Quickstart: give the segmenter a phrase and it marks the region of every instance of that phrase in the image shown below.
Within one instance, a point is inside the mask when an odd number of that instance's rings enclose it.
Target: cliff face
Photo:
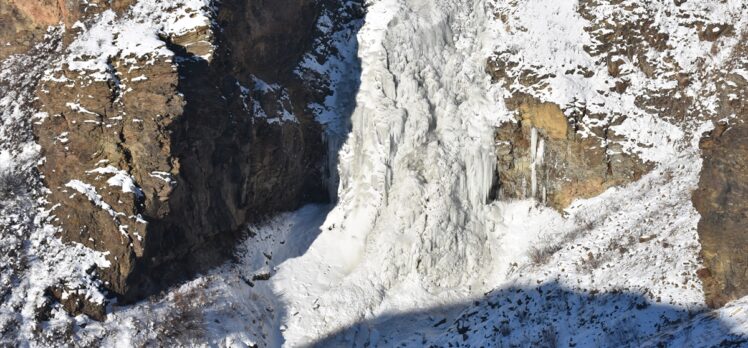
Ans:
[[[698,139],[702,123],[720,124],[701,141],[703,164],[698,187],[692,194],[693,204],[701,215],[698,231],[704,268],[699,274],[704,284],[706,303],[718,307],[748,294],[746,270],[746,220],[742,200],[746,179],[742,174],[745,161],[744,136],[747,60],[746,35],[739,30],[746,4],[726,6],[737,12],[718,15],[710,6],[678,1],[671,4],[645,4],[632,1],[584,0],[577,3],[572,10],[587,22],[578,26],[552,22],[554,29],[538,37],[535,22],[520,9],[510,6],[496,12],[496,17],[516,41],[535,40],[530,48],[509,45],[489,59],[486,70],[505,93],[507,106],[514,116],[513,122],[504,123],[496,129],[497,181],[496,197],[500,199],[535,198],[559,210],[567,209],[573,200],[596,196],[609,188],[634,182],[653,169],[684,152],[684,144],[668,149],[664,144],[686,136]],[[544,36],[553,36],[553,30],[572,30],[589,41],[583,45],[555,46],[557,41],[545,41]]]
[[[306,107],[322,94],[307,93],[309,82],[293,72],[315,36],[314,22],[322,4],[310,0],[275,1],[272,6],[252,6],[242,1],[226,1],[213,13],[222,30],[214,31],[209,20],[178,33],[137,26],[138,16],[144,15],[142,3],[120,15],[108,11],[91,17],[56,66],[50,70],[37,91],[44,118],[33,127],[46,160],[40,168],[49,191],[48,202],[64,240],[109,253],[110,267],[97,270],[109,290],[126,302],[135,301],[229,258],[244,223],[255,222],[272,213],[296,208],[303,202],[324,200],[327,196],[320,168],[327,148],[322,144],[322,130]],[[154,33],[144,42],[129,42],[130,27]],[[85,51],[92,45],[113,47],[106,56],[90,58]],[[199,8],[184,7],[170,10],[197,17]]]
[[[652,164],[643,162],[637,157],[620,151],[620,146],[614,142],[616,136],[608,126],[591,128],[595,136],[586,136],[580,133],[584,114],[573,114],[569,118],[557,104],[541,102],[529,96],[520,94],[508,100],[507,105],[517,112],[518,122],[503,123],[496,131],[496,143],[498,187],[497,198],[505,200],[533,198],[560,211],[568,207],[574,200],[594,197],[611,187],[634,182],[651,169]]]
[[[0,59],[3,59],[12,54],[18,53],[30,48],[33,42],[39,42],[46,25],[34,22],[33,18],[29,18],[14,2],[7,1],[0,1],[0,18],[3,18],[0,22]]]
[[[710,306],[719,307],[724,305],[728,302],[748,295],[748,204],[745,199],[748,194],[748,177],[746,173],[748,166],[748,128],[745,123],[748,119],[748,76],[743,72],[748,71],[748,35],[744,34],[731,53],[731,58],[715,78],[719,81],[715,96],[719,101],[716,111],[719,116],[715,118],[716,128],[705,134],[699,144],[704,159],[698,187],[693,193],[692,200],[701,217],[698,228],[702,256],[705,268],[699,272],[703,282],[707,302]]]
[[[49,26],[63,25],[70,27],[78,20],[95,14],[110,8],[118,13],[130,6],[136,0],[90,0],[86,1],[74,0],[2,0],[0,4],[0,16],[3,20],[0,24],[0,60],[12,54],[23,52],[28,49],[34,44],[43,41],[43,35]]]
[[[82,346],[259,346],[536,346],[719,345],[743,345],[748,328],[747,181],[748,10],[746,1],[522,0],[0,0],[0,59],[0,108],[0,260],[0,346],[58,346],[73,341]],[[299,205],[330,199],[333,205]]]
[[[748,179],[745,174],[748,169],[748,144],[745,140],[748,135],[748,129],[745,125],[727,126],[722,124],[702,139],[700,146],[704,154],[704,161],[698,188],[693,195],[694,205],[701,215],[699,226],[699,236],[702,248],[701,252],[705,268],[699,272],[704,285],[707,302],[710,306],[718,307],[748,294],[748,220],[745,198],[748,193]]]

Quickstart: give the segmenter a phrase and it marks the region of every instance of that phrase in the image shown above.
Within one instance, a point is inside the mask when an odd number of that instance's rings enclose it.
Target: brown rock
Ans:
[[[693,202],[701,217],[698,226],[699,238],[702,246],[701,253],[706,271],[699,275],[704,283],[705,295],[709,306],[718,307],[732,300],[748,295],[748,213],[748,204],[745,199],[748,195],[748,127],[742,124],[735,124],[728,127],[723,125],[706,135],[701,142],[704,160],[698,188],[693,194]]]
[[[85,1],[77,0],[1,0],[12,6],[16,7],[22,14],[36,25],[42,27],[57,25],[61,23],[69,26],[79,19],[85,14],[92,14],[87,11],[99,11],[110,8],[116,11],[121,11],[137,0],[115,0],[111,1],[103,0],[89,0]]]
[[[526,98],[519,104],[519,113],[524,125],[531,127],[535,127],[542,130],[547,136],[553,139],[565,139],[569,128],[567,119],[558,105],[551,103],[542,103],[530,98]]]
[[[734,34],[734,30],[733,26],[728,24],[714,23],[710,23],[705,25],[703,24],[699,26],[699,39],[705,41],[715,41],[724,36],[729,36]]]
[[[509,107],[518,111],[519,122],[503,124],[496,132],[498,175],[498,199],[535,198],[559,210],[566,208],[576,199],[593,197],[603,192],[610,187],[635,181],[650,169],[650,165],[642,162],[637,158],[608,148],[614,145],[595,136],[582,137],[575,129],[581,117],[572,113],[568,119],[559,106],[551,103],[541,103],[526,95],[517,94],[507,102]],[[609,136],[606,128],[595,132],[604,139]],[[532,132],[537,132],[533,150]]]
[[[84,3],[80,0],[0,0],[0,59],[28,50],[32,44],[41,42],[48,27],[62,24],[69,27],[78,20],[110,8],[120,13],[137,0],[88,0]]]
[[[0,0],[0,60],[10,55],[22,52],[30,48],[30,42],[36,42],[35,38],[40,37],[43,33],[42,27],[38,26],[29,18],[24,15],[17,7],[6,0]]]
[[[96,320],[102,321],[106,319],[106,309],[104,303],[98,303],[87,297],[85,292],[74,289],[65,288],[63,287],[53,287],[47,290],[47,294],[61,304],[64,310],[73,315],[77,315],[84,314]]]
[[[62,0],[8,0],[10,4],[15,6],[28,18],[32,20],[39,25],[46,26],[59,24],[61,22],[67,23],[72,20],[69,8],[70,5],[68,1]]]
[[[702,153],[703,161],[698,188],[692,195],[693,204],[701,216],[698,226],[699,239],[701,243],[701,255],[705,268],[699,275],[703,283],[707,304],[713,307],[719,307],[730,301],[748,295],[748,204],[745,199],[748,195],[748,137],[748,102],[748,81],[737,74],[729,73],[734,69],[748,69],[748,34],[744,34],[727,63],[716,78],[719,82],[717,91],[718,103],[716,120],[729,119],[729,123],[721,121],[717,122],[714,129],[703,136],[699,144]]]
[[[63,238],[107,253],[112,266],[96,271],[108,289],[125,303],[143,298],[229,259],[244,224],[256,222],[275,212],[294,209],[304,202],[323,201],[328,197],[321,169],[327,149],[322,142],[322,130],[307,107],[317,94],[308,93],[305,81],[292,72],[315,36],[314,21],[322,4],[313,1],[293,0],[261,6],[243,1],[224,1],[218,16],[223,30],[215,36],[209,28],[200,28],[181,37],[165,38],[167,46],[178,56],[180,64],[174,65],[169,57],[146,56],[136,62],[117,55],[109,60],[115,80],[99,81],[65,68],[52,79],[42,82],[37,91],[40,107],[50,116],[33,129],[47,159],[39,168],[51,193],[48,198]],[[295,120],[280,121],[280,116],[290,113]],[[211,62],[198,57],[212,53]],[[214,42],[222,42],[213,53]]]

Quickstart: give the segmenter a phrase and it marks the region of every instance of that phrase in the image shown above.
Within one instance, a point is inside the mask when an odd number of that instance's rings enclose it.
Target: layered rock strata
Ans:
[[[606,127],[592,128],[596,136],[586,136],[579,132],[579,121],[582,115],[574,115],[568,117],[558,105],[540,101],[529,96],[519,94],[508,100],[508,106],[517,111],[517,121],[502,124],[496,131],[496,141],[498,185],[497,199],[514,199],[533,198],[558,210],[568,207],[574,199],[594,197],[611,187],[635,181],[652,168],[651,164],[645,163],[635,156],[622,152],[619,144],[611,140],[617,136]]]

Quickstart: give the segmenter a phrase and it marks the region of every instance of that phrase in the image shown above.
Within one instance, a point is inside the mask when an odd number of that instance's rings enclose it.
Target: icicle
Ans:
[[[537,154],[538,136],[537,129],[533,127],[531,131],[531,146],[530,150],[531,156],[531,197],[535,198],[537,191],[537,183],[536,160]]]
[[[531,197],[535,198],[537,191],[537,176],[535,162],[531,162]]]
[[[540,138],[539,141],[538,146],[536,150],[535,161],[533,168],[535,172],[534,175],[536,178],[536,186],[537,184],[537,171],[542,170],[544,161],[544,152],[545,142],[543,138]],[[545,203],[545,197],[546,193],[545,184],[541,182],[542,190],[542,196],[541,200]]]
[[[533,127],[531,131],[531,146],[530,150],[531,156],[531,160],[533,163],[535,162],[537,145],[538,137],[537,129]]]
[[[535,157],[535,161],[537,165],[542,166],[544,162],[544,152],[545,142],[543,138],[540,138]]]

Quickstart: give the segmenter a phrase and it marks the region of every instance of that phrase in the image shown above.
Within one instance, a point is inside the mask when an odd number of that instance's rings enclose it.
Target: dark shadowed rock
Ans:
[[[64,66],[38,87],[39,106],[48,116],[33,128],[47,160],[39,167],[50,190],[48,199],[63,239],[109,253],[110,267],[97,271],[107,288],[125,302],[135,301],[218,264],[230,257],[243,226],[276,212],[295,209],[305,202],[327,200],[327,191],[320,171],[327,147],[323,145],[322,129],[307,106],[322,96],[308,91],[309,81],[304,81],[293,71],[317,34],[314,24],[323,3],[304,0],[290,0],[260,4],[243,1],[223,1],[216,15],[222,30],[199,28],[179,36],[160,38],[175,57],[152,54],[136,58],[119,54],[109,60],[111,78],[97,79]]]

